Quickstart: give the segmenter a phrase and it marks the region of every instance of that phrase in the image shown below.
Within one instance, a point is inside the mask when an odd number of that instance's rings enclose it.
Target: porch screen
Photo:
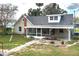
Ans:
[[[37,30],[37,36],[41,36],[41,29],[39,27]]]
[[[42,29],[42,35],[44,36],[49,35],[49,29]]]
[[[28,35],[36,35],[36,29],[34,28],[29,28],[28,31]]]

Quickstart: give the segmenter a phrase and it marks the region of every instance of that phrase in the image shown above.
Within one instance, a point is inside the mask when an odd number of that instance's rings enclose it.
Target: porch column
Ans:
[[[42,36],[42,27],[41,29],[41,38]]]
[[[68,40],[71,41],[71,32],[69,28],[68,31]]]
[[[37,35],[37,27],[36,29],[36,37]]]
[[[51,29],[49,29],[49,35],[51,35]]]
[[[29,28],[26,28],[26,38],[27,36],[29,32],[28,33]]]

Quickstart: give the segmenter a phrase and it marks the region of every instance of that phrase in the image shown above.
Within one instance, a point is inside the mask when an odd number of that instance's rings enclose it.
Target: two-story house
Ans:
[[[73,15],[71,14],[53,14],[53,15],[39,16],[32,16],[22,15],[19,20],[15,23],[15,32],[19,34],[24,34],[28,37],[41,38],[45,38],[47,36],[54,36],[58,38],[59,39],[67,40],[71,40],[72,29],[74,28],[73,21]]]

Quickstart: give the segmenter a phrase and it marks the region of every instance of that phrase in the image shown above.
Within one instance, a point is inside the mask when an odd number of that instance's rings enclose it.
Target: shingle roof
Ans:
[[[27,17],[32,24],[37,25],[72,25],[73,23],[73,15],[71,14],[64,14],[66,15],[62,15],[61,18],[60,22],[58,23],[48,23],[48,16],[27,16]]]
[[[79,24],[74,24],[75,28],[79,28]]]

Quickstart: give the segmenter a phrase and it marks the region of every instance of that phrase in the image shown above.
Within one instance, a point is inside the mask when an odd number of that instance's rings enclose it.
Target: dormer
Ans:
[[[54,15],[47,15],[48,17],[48,23],[59,23],[61,19],[61,14],[56,14]]]

